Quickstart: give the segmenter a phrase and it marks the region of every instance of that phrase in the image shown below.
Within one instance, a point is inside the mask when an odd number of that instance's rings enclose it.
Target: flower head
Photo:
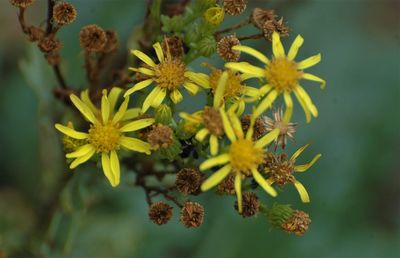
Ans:
[[[214,5],[216,6],[210,8],[205,11],[204,16],[204,20],[209,24],[215,26],[217,26],[223,22],[224,18],[224,8],[218,5]]]
[[[311,122],[311,115],[317,118],[318,112],[309,95],[300,84],[300,80],[303,79],[319,82],[322,88],[325,86],[325,81],[317,76],[304,72],[304,69],[311,67],[320,62],[321,58],[320,54],[311,57],[299,62],[294,61],[298,51],[304,41],[302,37],[298,35],[292,45],[287,55],[286,55],[279,36],[278,32],[275,31],[272,36],[272,48],[274,56],[271,60],[255,49],[245,46],[234,46],[233,49],[249,54],[260,60],[265,65],[263,68],[257,67],[245,62],[240,62],[236,63],[232,62],[225,65],[228,68],[242,72],[249,77],[264,78],[267,82],[261,89],[263,94],[268,94],[260,103],[254,111],[254,116],[259,116],[268,108],[272,105],[278,95],[283,94],[285,103],[287,109],[292,110],[293,106],[291,95],[292,91],[294,93],[305,113],[307,122]]]
[[[113,112],[122,89],[117,88],[113,88],[108,95],[105,89],[101,100],[101,110],[97,109],[95,105],[91,102],[87,91],[81,93],[81,99],[72,94],[69,98],[86,120],[90,123],[90,127],[87,132],[80,132],[70,127],[59,124],[55,125],[56,129],[68,136],[74,139],[85,141],[85,143],[74,151],[65,155],[66,157],[75,159],[70,166],[71,170],[75,168],[79,165],[89,160],[95,154],[100,154],[102,166],[105,175],[113,187],[117,186],[120,181],[120,166],[117,152],[120,148],[143,153],[150,154],[150,145],[146,142],[124,135],[127,133],[135,131],[149,126],[155,122],[153,118],[140,119],[133,121],[128,121],[137,115],[137,110],[133,109],[128,109],[129,98],[126,98],[120,106],[117,112]]]
[[[278,137],[275,141],[275,146],[281,145],[282,148],[286,148],[285,147],[287,143],[287,138],[294,139],[294,133],[296,132],[296,128],[297,124],[285,121],[285,116],[283,112],[282,108],[279,108],[273,111],[273,117],[272,119],[266,116],[263,117],[265,122],[266,128],[267,131],[271,131],[276,128],[280,129],[280,133]]]
[[[158,107],[163,101],[168,93],[170,98],[175,104],[181,102],[183,98],[182,94],[180,93],[180,89],[182,86],[192,95],[196,95],[199,89],[198,84],[203,85],[205,80],[206,80],[203,75],[188,71],[185,64],[183,63],[181,59],[174,57],[168,52],[165,54],[159,42],[153,45],[157,55],[158,61],[157,65],[149,56],[138,50],[133,50],[132,53],[146,64],[146,67],[134,68],[128,68],[131,70],[146,75],[146,79],[137,83],[125,93],[125,97],[135,92],[143,89],[155,82],[156,86],[148,95],[144,101],[142,108],[142,112],[146,112],[150,107]]]

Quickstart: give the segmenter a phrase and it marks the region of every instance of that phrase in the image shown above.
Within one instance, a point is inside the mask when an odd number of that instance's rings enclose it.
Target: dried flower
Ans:
[[[242,13],[243,13],[246,8],[247,4],[247,1],[245,0],[224,0],[224,4],[225,12],[226,12],[231,15],[238,15]]]
[[[80,43],[81,47],[88,51],[93,51],[98,52],[102,51],[107,42],[107,35],[105,31],[100,27],[94,24],[90,25],[88,25],[82,28],[80,32]]]
[[[53,18],[56,23],[60,25],[66,25],[71,23],[75,20],[77,16],[77,12],[75,8],[72,4],[65,2],[58,2],[53,8]]]
[[[171,57],[181,58],[183,56],[184,52],[183,44],[182,40],[178,37],[177,36],[173,36],[171,37],[165,37],[161,44],[162,48],[164,53],[168,53],[172,56]]]
[[[45,35],[45,31],[42,29],[38,27],[34,26],[30,26],[28,29],[29,40],[33,42],[42,39]]]
[[[181,215],[180,220],[182,224],[186,227],[191,228],[196,228],[200,226],[203,222],[204,218],[204,210],[203,206],[198,203],[194,202],[186,202],[184,206],[181,210]]]
[[[169,205],[163,202],[156,202],[158,203],[153,203],[149,208],[148,215],[150,220],[156,224],[158,225],[162,225],[168,223],[168,222],[171,218],[173,214],[172,211],[173,208]]]
[[[46,53],[48,53],[53,52],[58,50],[62,47],[61,42],[57,39],[51,36],[47,37],[45,37],[40,40],[38,44],[39,49],[43,52]]]
[[[225,194],[234,195],[235,193],[235,188],[234,184],[235,180],[235,176],[232,174],[230,174],[226,177],[218,184],[217,189],[218,193]]]
[[[217,44],[217,51],[220,57],[225,61],[238,61],[240,57],[240,51],[234,50],[232,48],[233,46],[240,45],[240,41],[238,39],[235,35],[229,35],[220,39]]]
[[[11,5],[22,8],[26,8],[32,4],[35,0],[10,0],[8,1],[12,4]]]
[[[242,194],[243,206],[243,210],[241,214],[244,217],[251,217],[258,213],[260,207],[260,203],[256,194],[252,192],[246,192]],[[238,203],[236,200],[235,205],[235,209],[238,210]]]
[[[301,236],[305,234],[308,230],[311,220],[308,214],[303,211],[299,210],[294,210],[291,217],[286,220],[281,226],[281,228],[285,231],[289,233],[293,233],[298,236]]]
[[[109,30],[106,30],[106,33],[107,41],[105,45],[102,50],[102,52],[107,53],[108,53],[112,52],[116,50],[118,46],[118,40],[117,33],[113,31]]]
[[[272,35],[276,30],[282,39],[282,37],[287,37],[289,34],[289,27],[283,22],[283,18],[279,19],[281,20],[269,20],[264,23],[262,27],[262,30],[264,34],[264,36],[267,40],[272,41]]]
[[[253,140],[258,140],[268,132],[270,132],[266,130],[266,125],[263,119],[259,117],[257,117],[254,123],[253,130]],[[243,129],[244,133],[246,133],[249,128],[251,121],[251,117],[250,115],[246,115],[241,118],[241,122]]]
[[[251,16],[250,17],[251,22],[260,29],[262,30],[265,23],[266,22],[270,20],[275,20],[276,16],[275,11],[273,10],[263,9],[259,8],[255,8],[252,12]]]
[[[197,193],[199,192],[202,181],[203,174],[199,171],[197,169],[189,168],[183,168],[177,173],[176,178],[175,184],[178,190],[183,193],[186,194],[192,194]]]
[[[173,135],[173,131],[169,126],[162,124],[156,124],[158,125],[153,125],[151,131],[147,134],[147,139],[153,149],[156,150],[162,148],[167,148],[173,144],[174,140]]]
[[[296,131],[296,129],[297,123],[285,122],[284,119],[283,109],[281,108],[277,108],[279,109],[273,110],[273,119],[270,118],[266,116],[262,117],[265,122],[266,127],[265,128],[267,132],[271,131],[276,128],[280,129],[280,133],[277,139],[275,139],[275,146],[282,145],[280,146],[284,149],[287,143],[287,138],[294,140],[294,135]]]

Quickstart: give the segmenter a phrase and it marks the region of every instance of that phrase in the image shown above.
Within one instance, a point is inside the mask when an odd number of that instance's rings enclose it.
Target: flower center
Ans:
[[[154,68],[155,72],[155,80],[160,87],[165,88],[172,90],[179,88],[183,84],[184,80],[184,75],[186,68],[184,64],[180,60],[176,59],[166,59],[163,61]]]
[[[218,136],[220,136],[224,134],[223,127],[222,119],[220,114],[219,111],[211,107],[207,106],[206,106],[203,113],[203,122],[205,127],[209,130],[211,134]]]
[[[241,83],[241,79],[240,75],[228,70],[228,76],[227,81],[225,87],[224,98],[236,96],[240,95],[244,86]],[[216,70],[213,70],[210,76],[210,85],[212,89],[212,90],[214,94],[218,85],[218,82],[223,72],[223,71],[219,69],[214,69]]]
[[[293,161],[289,160],[287,160],[287,156],[283,154],[278,156],[274,156],[272,153],[269,160],[266,163],[267,166],[271,175],[276,183],[280,185],[283,185],[289,182],[294,182],[295,179],[293,175],[294,166]]]
[[[89,135],[88,140],[90,144],[94,146],[97,152],[108,152],[119,148],[119,142],[121,135],[119,128],[110,121],[104,125],[102,124],[98,124],[92,125],[89,131]]]
[[[252,169],[257,169],[259,165],[263,164],[264,158],[264,150],[255,146],[253,141],[245,139],[239,139],[231,144],[229,151],[231,164],[232,164],[233,170],[249,175]]]
[[[277,58],[272,60],[270,64],[266,68],[265,75],[269,83],[273,86],[280,90],[290,90],[294,89],[297,85],[302,76],[302,71],[297,70],[297,64],[294,62],[286,58]]]

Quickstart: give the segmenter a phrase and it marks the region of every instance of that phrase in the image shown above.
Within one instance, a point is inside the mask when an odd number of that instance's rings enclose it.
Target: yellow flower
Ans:
[[[224,19],[224,15],[225,11],[224,8],[220,7],[219,5],[215,5],[215,6],[208,9],[206,11],[204,14],[204,18],[207,23],[211,25],[217,26],[222,23]]]
[[[146,112],[150,106],[157,107],[162,103],[168,92],[170,98],[175,104],[182,101],[183,97],[179,90],[182,86],[192,95],[196,95],[199,89],[198,84],[204,84],[205,79],[203,75],[188,71],[185,64],[179,59],[171,57],[170,53],[166,52],[166,57],[159,42],[153,45],[159,62],[157,65],[149,56],[138,50],[133,50],[132,53],[134,55],[144,62],[149,68],[144,67],[136,68],[129,68],[130,70],[144,74],[148,79],[142,81],[136,84],[124,94],[128,96],[134,92],[144,89],[154,82],[158,85],[149,93],[149,94],[144,101],[142,109],[142,112]]]
[[[287,123],[291,117],[293,106],[292,99],[290,93],[294,93],[305,113],[307,122],[311,122],[311,115],[317,118],[318,114],[317,109],[308,94],[298,82],[303,79],[319,82],[321,85],[321,89],[325,87],[326,82],[322,79],[312,74],[303,72],[303,70],[312,66],[320,62],[321,58],[320,54],[308,58],[299,62],[295,62],[294,59],[304,40],[300,35],[297,36],[289,50],[288,54],[286,55],[278,33],[274,32],[272,36],[272,48],[274,57],[270,60],[264,55],[255,49],[245,46],[238,45],[231,48],[251,55],[258,59],[266,65],[263,69],[252,65],[246,62],[231,62],[224,65],[228,68],[242,72],[250,77],[263,78],[268,82],[260,89],[263,94],[269,93],[260,103],[254,111],[254,115],[258,116],[263,113],[266,109],[270,107],[279,94],[283,94],[287,110],[284,119]]]
[[[306,203],[310,202],[309,196],[305,188],[293,175],[294,172],[304,172],[310,168],[322,155],[318,154],[308,163],[301,165],[295,165],[296,159],[309,145],[308,144],[298,149],[288,161],[286,155],[274,156],[276,155],[271,154],[270,159],[267,164],[265,171],[270,176],[266,181],[271,185],[275,183],[281,186],[287,183],[291,183],[294,185],[298,192],[302,201]]]
[[[210,158],[202,163],[200,166],[200,170],[204,171],[213,167],[223,166],[201,184],[201,191],[206,191],[218,184],[231,173],[233,173],[235,177],[235,190],[238,201],[239,212],[241,213],[243,208],[242,205],[241,182],[242,178],[246,176],[252,176],[259,185],[268,193],[273,196],[277,195],[276,191],[271,187],[258,170],[259,166],[264,163],[265,155],[264,147],[275,139],[279,134],[279,129],[275,129],[255,142],[252,137],[255,118],[251,118],[251,124],[245,136],[238,116],[232,112],[226,113],[223,107],[221,107],[220,112],[222,119],[225,133],[231,143],[228,147],[226,152],[215,157]]]
[[[79,132],[70,127],[59,124],[55,124],[55,128],[64,134],[74,139],[85,141],[86,143],[73,152],[66,154],[66,157],[75,159],[70,166],[71,170],[75,168],[79,165],[87,161],[96,153],[101,154],[101,161],[103,170],[105,175],[113,187],[117,186],[120,181],[120,165],[117,152],[121,147],[133,151],[150,154],[150,146],[148,143],[135,138],[125,136],[125,133],[132,132],[146,127],[154,123],[154,118],[149,118],[136,120],[131,122],[126,120],[134,116],[137,110],[131,109],[131,111],[127,110],[129,98],[125,98],[118,111],[114,113],[114,109],[121,89],[113,88],[108,96],[106,90],[103,91],[103,95],[101,101],[101,110],[97,109],[90,100],[88,96],[88,92],[83,92],[80,98],[72,94],[70,98],[72,102],[88,122],[90,122],[90,129],[86,132]]]

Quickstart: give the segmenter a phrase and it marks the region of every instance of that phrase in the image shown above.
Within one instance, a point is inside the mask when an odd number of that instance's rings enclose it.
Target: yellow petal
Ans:
[[[126,97],[137,91],[141,90],[149,86],[153,81],[153,79],[149,79],[142,81],[138,83],[137,83],[132,87],[125,92],[124,97]]]
[[[255,110],[253,114],[256,118],[260,116],[263,113],[269,108],[270,108],[273,103],[277,97],[278,96],[278,92],[276,90],[272,90],[260,103]]]
[[[302,78],[307,80],[319,82],[321,86],[321,89],[324,89],[326,85],[326,81],[319,77],[309,73],[303,73]]]
[[[235,178],[234,184],[235,188],[236,196],[237,196],[238,208],[238,212],[241,213],[242,213],[243,209],[242,199],[241,186],[241,177],[240,173],[236,173]]]
[[[154,98],[152,104],[151,102],[151,106],[154,108],[157,108],[164,100],[166,96],[167,92],[167,89],[163,88],[162,88]]]
[[[89,121],[94,124],[97,123],[97,120],[90,108],[81,101],[76,95],[72,94],[71,94],[70,98],[73,103],[85,118]]]
[[[118,111],[115,114],[112,120],[113,125],[114,124],[120,121],[124,116],[128,106],[129,101],[129,97],[127,97],[120,106]]]
[[[217,109],[221,106],[223,102],[223,98],[225,90],[226,83],[228,78],[228,74],[225,70],[225,72],[223,72],[218,81],[218,82],[215,93],[214,94],[213,106],[216,110]]]
[[[239,71],[243,73],[251,75],[255,77],[264,77],[265,75],[265,70],[261,68],[254,66],[246,62],[229,62],[225,64],[225,67],[231,69],[235,71]]]
[[[118,156],[115,150],[114,150],[110,152],[110,165],[111,171],[113,175],[114,181],[114,183],[113,187],[115,187],[119,185],[120,181],[120,165],[119,161]]]
[[[101,101],[101,111],[102,119],[104,124],[108,122],[110,114],[110,103],[106,95],[107,94],[103,94]]]
[[[256,120],[253,114],[252,116],[251,114],[250,119],[250,123],[248,129],[246,133],[246,139],[248,140],[252,140],[253,135],[254,131],[254,125]]]
[[[314,117],[317,117],[318,115],[318,111],[316,107],[313,103],[310,97],[306,91],[300,86],[299,86],[294,89],[300,96],[305,102],[309,110]]]
[[[300,35],[298,35],[295,39],[290,48],[288,54],[288,59],[293,60],[296,56],[300,47],[301,47],[304,41],[303,37]]]
[[[226,113],[223,106],[220,109],[220,113],[222,120],[225,133],[230,140],[231,142],[236,141],[236,137],[233,130],[231,123],[230,123]]]
[[[138,50],[133,50],[130,52],[141,60],[148,65],[152,67],[155,67],[156,65],[152,59],[148,56],[142,52]]]
[[[307,105],[303,99],[297,92],[298,91],[293,91],[302,108],[304,111],[306,117],[306,121],[308,124],[311,120],[311,114],[309,110]]]
[[[321,61],[321,54],[317,54],[317,55],[312,56],[298,63],[297,64],[297,68],[300,70],[302,70],[313,66],[317,64]]]
[[[319,159],[322,155],[321,154],[317,154],[309,163],[301,165],[298,165],[294,167],[294,171],[299,172],[303,172],[309,169],[315,162],[319,160]]]
[[[236,114],[232,112],[228,112],[228,116],[236,136],[238,137],[236,138],[244,138],[243,130],[242,129],[242,125],[239,119]]]
[[[218,137],[214,135],[211,135],[210,138],[210,152],[212,156],[214,156],[218,154],[218,149],[219,145],[218,147]]]
[[[223,165],[229,162],[230,158],[229,154],[221,154],[221,155],[214,157],[208,159],[203,162],[199,167],[201,171],[207,170],[208,169],[219,165]]]
[[[161,62],[164,60],[164,56],[162,48],[159,42],[158,42],[154,44],[153,43],[153,47],[155,50],[158,60]]]
[[[127,137],[124,136],[120,138],[120,144],[125,148],[134,151],[147,154],[148,155],[150,155],[151,151],[150,153],[151,148],[150,144],[141,140],[135,138]]]
[[[92,149],[84,155],[77,158],[70,164],[70,169],[74,169],[81,164],[85,162],[91,158],[95,152],[95,150],[94,148]]]
[[[270,62],[268,58],[260,52],[250,47],[241,45],[237,45],[232,47],[233,50],[237,50],[248,54],[256,58],[265,64],[269,64]]]
[[[283,121],[287,123],[289,123],[291,119],[293,111],[293,102],[289,92],[288,94],[285,90],[284,95],[284,99],[286,107],[285,112],[283,117]]]
[[[245,86],[243,88],[243,94],[250,97],[256,97],[260,96],[260,92],[259,89],[253,87]]]
[[[183,97],[179,90],[176,89],[174,90],[170,93],[170,97],[172,101],[176,104],[182,101]]]
[[[206,128],[204,128],[200,130],[196,133],[195,138],[197,141],[202,142],[209,133],[209,130]]]
[[[69,127],[59,124],[55,124],[55,128],[64,134],[72,138],[77,139],[86,139],[88,138],[88,134],[87,133],[79,132]]]
[[[141,113],[141,108],[129,108],[131,109],[127,109],[120,121],[124,121],[133,119],[138,117]]]
[[[267,84],[263,85],[261,88],[260,86],[259,92],[261,96],[263,96],[269,92],[272,88],[273,87],[269,84]]]
[[[294,185],[298,192],[300,196],[302,202],[305,203],[309,203],[310,201],[310,199],[307,191],[303,185],[298,181],[296,181],[298,180],[294,181]]]
[[[184,74],[184,76],[196,84],[204,88],[210,88],[209,80],[209,76],[205,74],[192,72],[190,71],[186,71]]]
[[[276,128],[274,129],[265,135],[256,142],[255,145],[257,147],[263,148],[264,147],[273,141],[279,136],[280,132],[279,128]]]
[[[149,69],[147,68],[141,67],[137,68],[129,67],[128,69],[132,71],[141,73],[145,75],[152,76],[156,75],[155,74],[154,70]]]
[[[203,182],[201,186],[201,189],[203,192],[208,190],[215,186],[219,183],[229,174],[231,170],[231,166],[230,165],[226,165],[214,173]]]
[[[93,113],[94,114],[98,113],[99,111],[95,105],[94,105],[89,96],[89,91],[87,90],[85,90],[81,92],[80,96],[81,100],[85,103],[84,104],[88,106]]]
[[[277,196],[277,193],[275,189],[270,185],[267,182],[264,178],[257,170],[258,169],[253,169],[252,172],[254,178],[257,183],[269,194],[274,197]]]
[[[120,95],[123,90],[121,88],[117,87],[112,87],[109,94],[108,93],[108,98],[110,105],[110,110],[113,111]]]
[[[305,149],[309,147],[310,144],[307,144],[305,145],[300,148],[291,156],[290,160],[292,160],[292,161],[296,159],[297,159],[297,158]]]
[[[278,58],[283,57],[285,56],[285,52],[283,46],[281,42],[279,33],[278,33],[275,31],[274,30],[272,37],[272,49],[274,56]]]
[[[85,144],[77,149],[76,151],[66,154],[66,158],[77,158],[85,155],[93,150],[95,148],[90,144]]]
[[[195,84],[191,82],[184,82],[184,88],[192,95],[196,95],[198,93],[199,89],[199,87]]]
[[[154,100],[157,96],[162,90],[162,88],[157,86],[151,91],[145,99],[142,106],[142,112],[145,113],[149,108],[154,101]]]
[[[202,118],[202,111],[191,114],[189,114],[185,112],[180,112],[179,115],[182,119],[195,123],[200,124],[198,123],[202,123],[203,119]]]
[[[155,122],[155,119],[153,118],[144,118],[146,119],[142,119],[131,122],[125,125],[121,128],[120,129],[121,132],[130,132],[134,131],[147,127],[151,125]]]
[[[111,169],[111,164],[110,159],[107,153],[102,153],[101,159],[103,171],[106,177],[109,181],[112,187],[113,186],[114,188],[115,184],[115,179]]]

